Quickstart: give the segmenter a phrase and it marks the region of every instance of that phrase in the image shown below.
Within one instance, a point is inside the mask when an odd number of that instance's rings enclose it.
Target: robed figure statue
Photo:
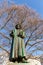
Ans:
[[[10,61],[17,61],[20,62],[18,61],[23,62],[27,62],[25,57],[26,57],[25,45],[24,41],[25,35],[25,33],[22,29],[21,25],[19,24],[18,23],[15,27],[15,29],[11,32],[10,36],[12,37],[12,42],[10,54],[10,59],[9,57]]]

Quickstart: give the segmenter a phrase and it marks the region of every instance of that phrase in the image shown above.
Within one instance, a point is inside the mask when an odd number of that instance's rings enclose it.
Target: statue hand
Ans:
[[[25,38],[25,37],[21,35],[16,35],[19,37],[23,39]]]

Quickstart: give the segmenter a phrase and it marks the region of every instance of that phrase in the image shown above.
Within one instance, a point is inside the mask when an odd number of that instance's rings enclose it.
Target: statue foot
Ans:
[[[22,61],[22,63],[28,63],[28,61],[23,58]]]

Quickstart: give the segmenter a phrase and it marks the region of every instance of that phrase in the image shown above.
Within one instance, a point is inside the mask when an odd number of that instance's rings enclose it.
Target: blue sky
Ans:
[[[19,5],[23,4],[27,4],[26,5],[31,7],[33,9],[37,11],[35,12],[38,12],[43,19],[43,0],[12,0],[17,4],[21,4]]]
[[[24,4],[31,7],[32,9],[36,10],[37,14],[38,12],[43,19],[43,0],[7,0],[11,2],[13,1],[15,4],[19,5]],[[0,1],[4,1],[5,0],[0,0]]]

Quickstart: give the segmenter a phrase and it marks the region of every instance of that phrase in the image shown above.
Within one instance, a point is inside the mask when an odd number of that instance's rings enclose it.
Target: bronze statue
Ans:
[[[15,29],[11,32],[10,36],[12,37],[12,42],[10,55],[10,61],[14,61],[15,63],[15,61],[22,62],[26,63],[27,62],[26,57],[25,44],[24,43],[25,33],[22,29],[21,25],[19,24],[18,23],[15,27]]]

